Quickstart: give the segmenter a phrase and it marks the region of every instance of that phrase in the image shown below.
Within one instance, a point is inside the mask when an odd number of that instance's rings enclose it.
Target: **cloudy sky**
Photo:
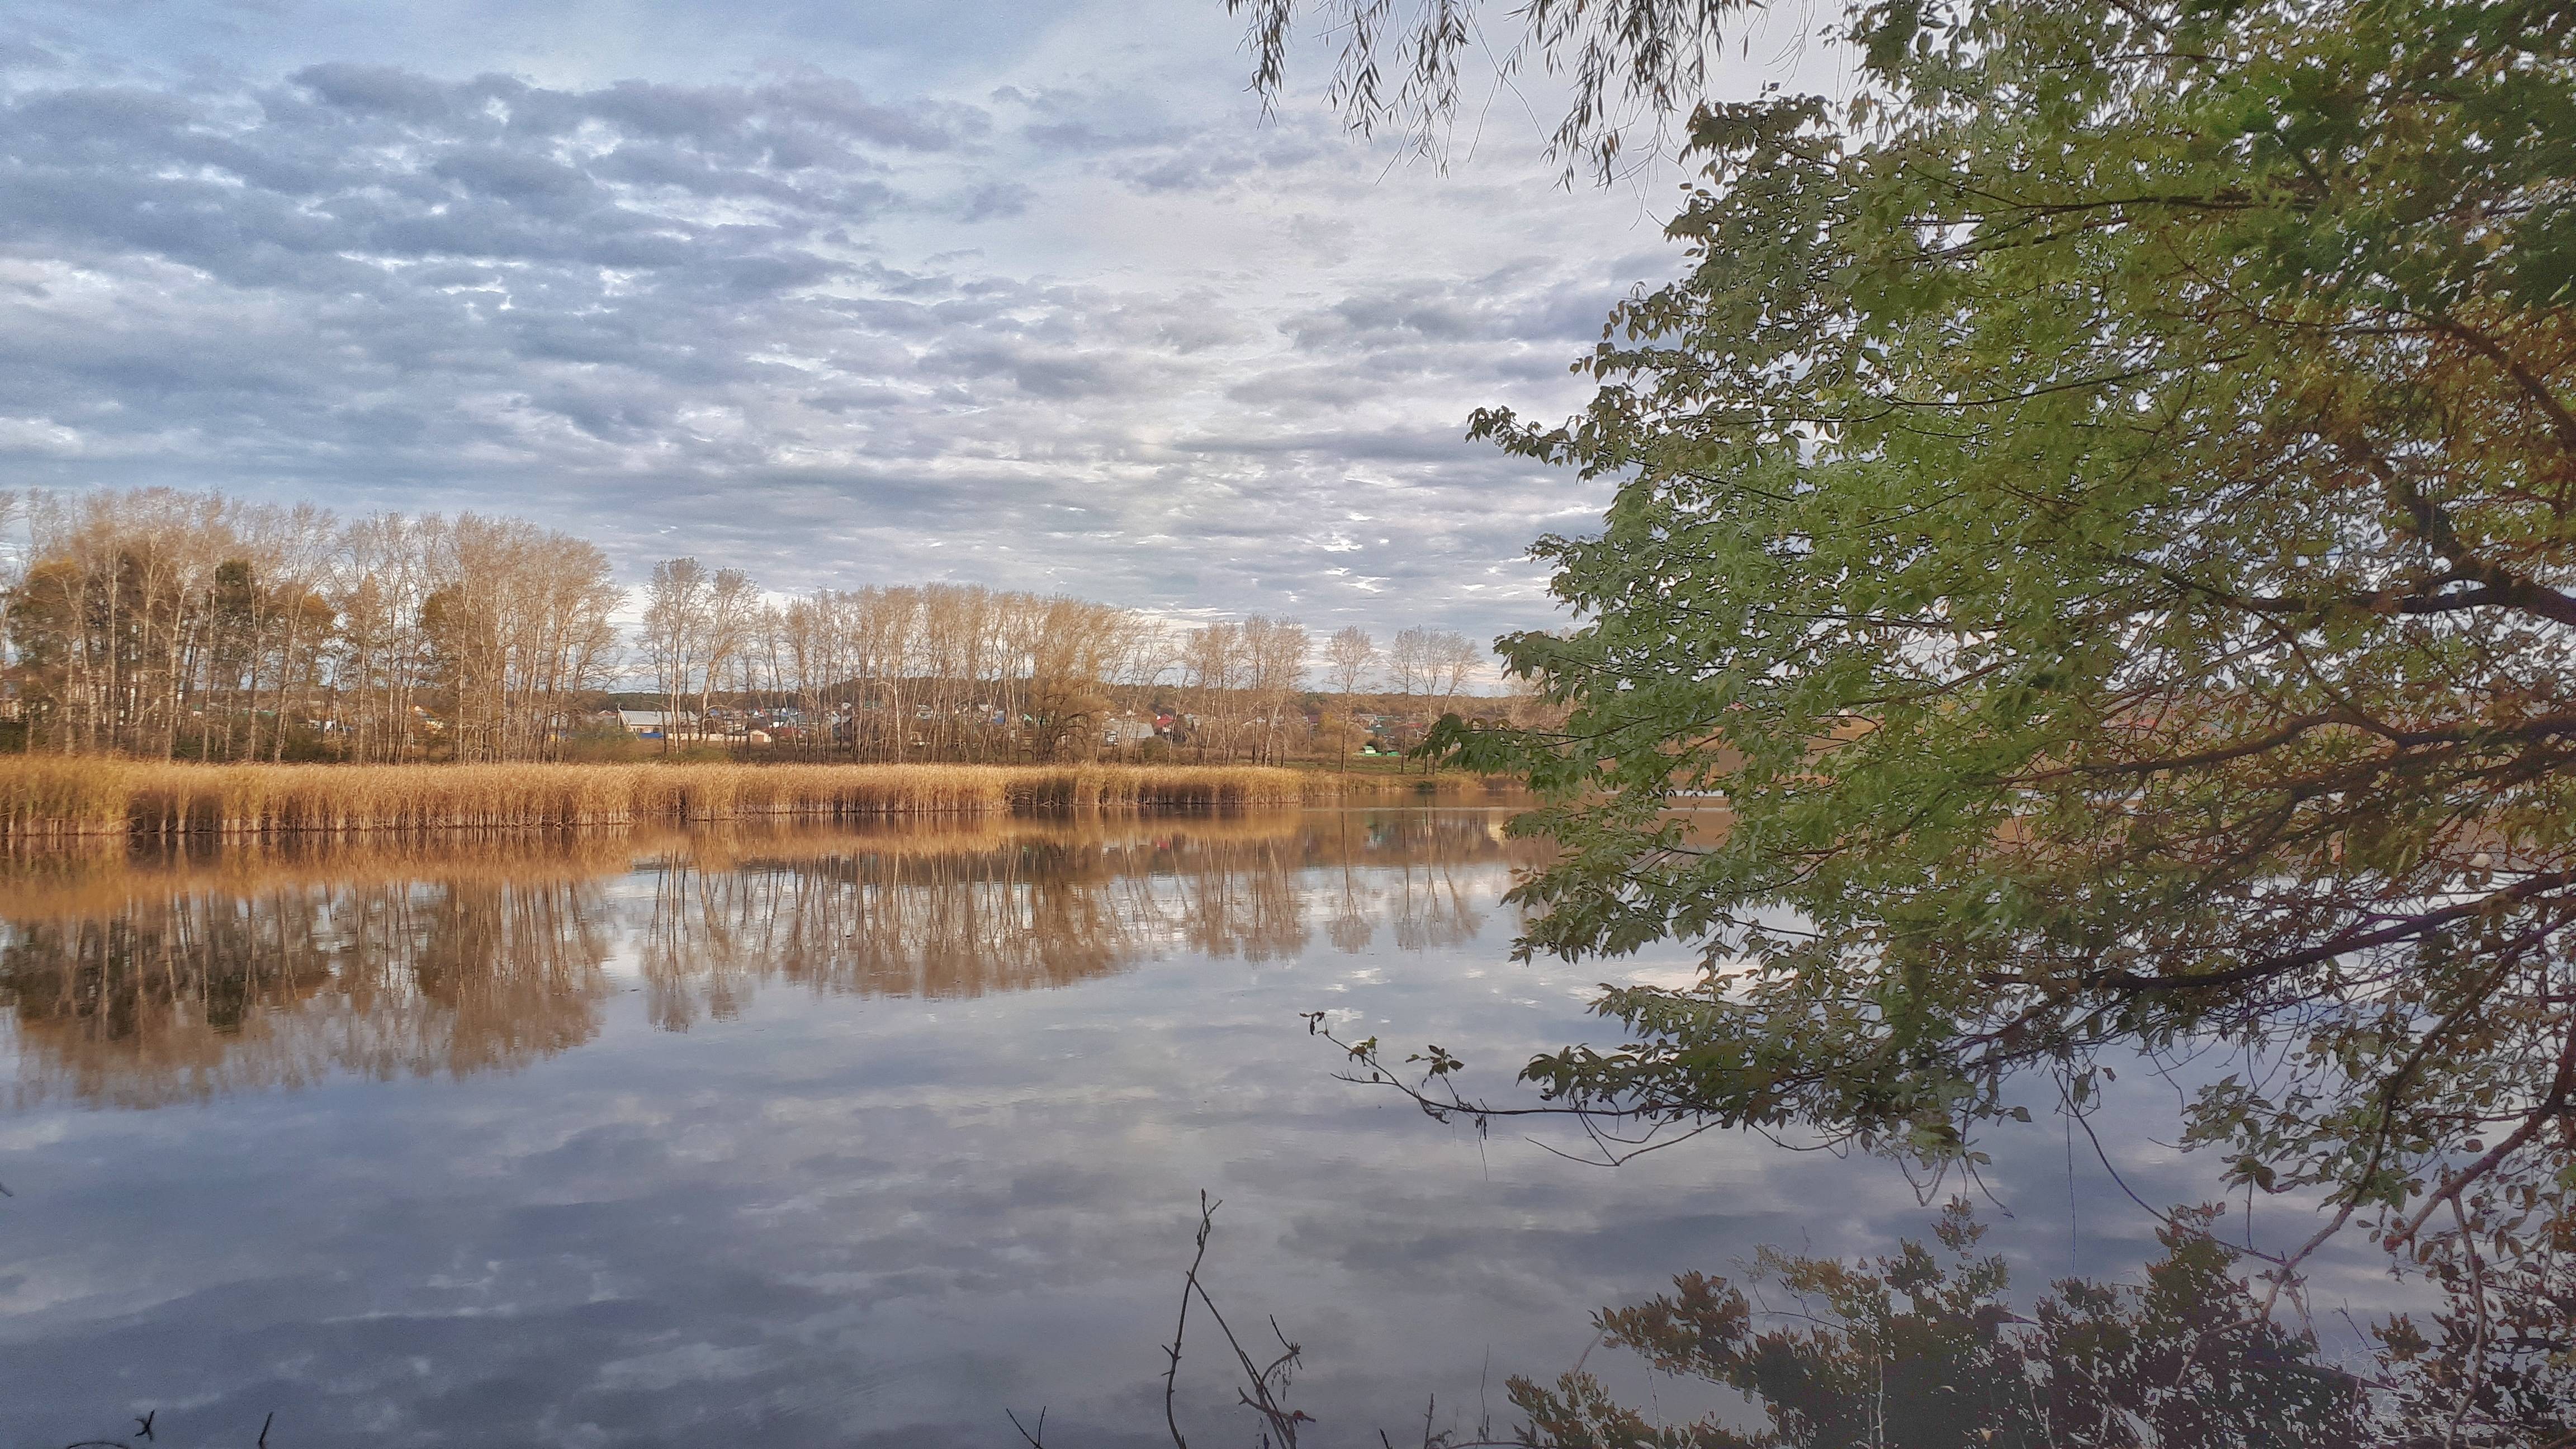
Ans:
[[[1463,118],[1446,172],[1346,139],[1311,90],[1264,123],[1221,0],[793,0],[758,8],[699,1],[17,0],[0,27],[0,450],[12,482],[57,489],[165,483],[338,508],[511,512],[599,540],[629,579],[671,553],[749,568],[772,589],[955,578],[1208,616],[1270,611],[1321,626],[1434,624],[1486,635],[1552,618],[1528,541],[1588,525],[1605,493],[1462,440],[1467,412],[1493,402],[1553,416],[1580,399],[1566,369],[1618,295],[1677,266],[1658,229],[1678,173],[1651,170],[1615,188],[1560,189],[1536,145],[1550,98],[1501,90]],[[1828,70],[1831,60],[1783,20],[1729,62],[1727,91]]]

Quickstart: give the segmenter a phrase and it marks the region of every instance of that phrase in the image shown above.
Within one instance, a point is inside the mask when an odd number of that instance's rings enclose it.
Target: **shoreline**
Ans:
[[[522,831],[764,819],[840,820],[1053,814],[1097,810],[1190,814],[1300,805],[1387,794],[1453,797],[1484,786],[1473,776],[1378,777],[1280,766],[840,764],[710,762],[453,764],[195,764],[93,757],[0,756],[0,843],[494,831]]]

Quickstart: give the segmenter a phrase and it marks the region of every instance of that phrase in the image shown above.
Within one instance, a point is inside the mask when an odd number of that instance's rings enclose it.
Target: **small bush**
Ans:
[[[649,757],[644,743],[622,728],[610,731],[586,732],[559,743],[563,760],[576,763],[634,763]]]

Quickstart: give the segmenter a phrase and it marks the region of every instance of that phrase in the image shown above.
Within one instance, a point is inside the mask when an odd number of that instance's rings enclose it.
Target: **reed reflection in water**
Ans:
[[[19,1105],[56,1098],[140,1108],[348,1076],[382,1079],[508,1071],[592,1040],[615,983],[611,961],[631,957],[656,1027],[738,1018],[754,991],[781,985],[825,994],[943,999],[1077,984],[1176,952],[1263,962],[1308,952],[1319,928],[1336,951],[1365,951],[1385,928],[1399,949],[1418,950],[1471,938],[1484,918],[1457,868],[1503,861],[1510,852],[1491,816],[1395,813],[965,825],[954,828],[709,834],[310,852],[235,850],[201,858],[119,858],[23,867],[0,884],[0,1005],[14,1038]]]

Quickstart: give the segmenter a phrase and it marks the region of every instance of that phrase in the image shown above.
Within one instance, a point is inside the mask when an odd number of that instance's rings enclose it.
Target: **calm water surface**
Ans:
[[[160,1444],[248,1444],[273,1412],[272,1444],[1015,1445],[1004,1411],[1047,1409],[1049,1446],[1163,1444],[1160,1370],[1202,1188],[1222,1199],[1207,1279],[1239,1322],[1272,1317],[1307,1350],[1297,1399],[1320,1419],[1310,1444],[1377,1444],[1377,1427],[1505,1419],[1504,1378],[1569,1368],[1591,1343],[1590,1310],[1653,1292],[1685,1267],[1723,1271],[1764,1242],[1823,1252],[1881,1252],[1930,1221],[1895,1168],[1712,1136],[1612,1172],[1571,1163],[1499,1126],[1488,1141],[1333,1076],[1339,1054],[1308,1035],[1298,1013],[1463,1054],[1490,1092],[1532,1051],[1609,1034],[1583,1010],[1604,968],[1510,963],[1516,915],[1498,901],[1526,854],[1491,810],[1352,810],[1224,820],[1037,823],[431,847],[24,866],[0,882],[0,1185],[0,1446],[123,1434],[153,1409]],[[1993,1149],[1996,1240],[2034,1282],[2071,1268],[2112,1275],[2149,1256],[2149,1224],[2046,1119]],[[1190,1343],[1181,1406],[1200,1443],[1251,1442],[1211,1336]],[[2114,1154],[2150,1201],[2208,1195],[2144,1130]],[[1641,1402],[1679,1392],[1597,1351],[1589,1362]],[[1616,966],[1628,979],[1681,980],[1675,953]]]

